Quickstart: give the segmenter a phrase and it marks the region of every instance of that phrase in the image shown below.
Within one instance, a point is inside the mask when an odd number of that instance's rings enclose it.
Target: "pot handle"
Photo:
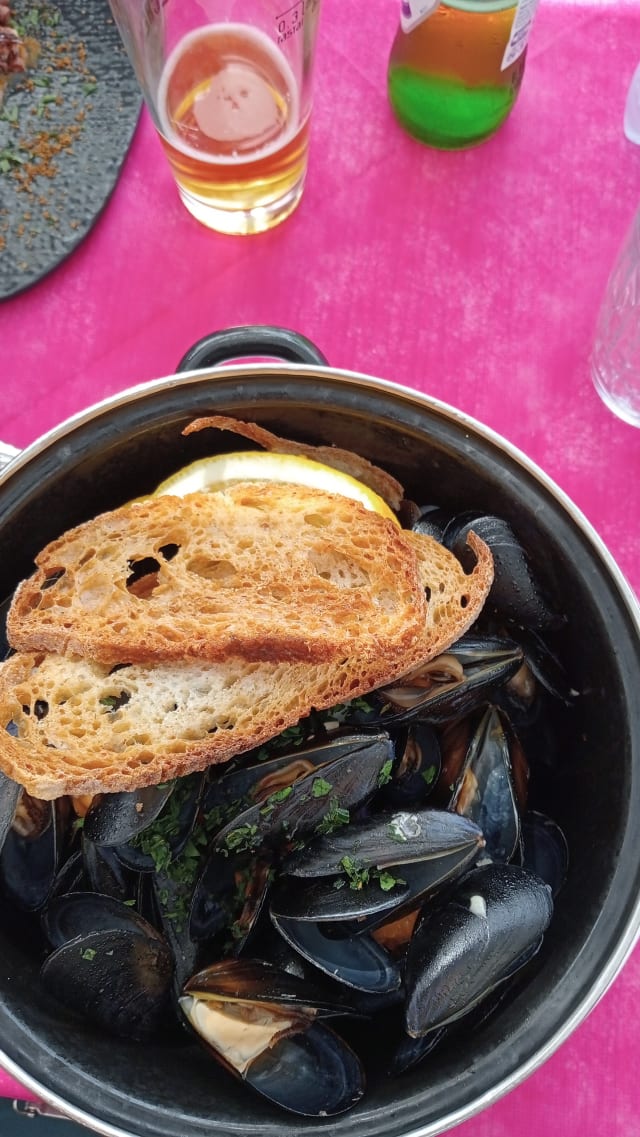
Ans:
[[[12,445],[11,444],[0,441],[0,472],[20,453],[19,449]]]
[[[177,367],[178,372],[207,368],[246,357],[265,356],[290,362],[326,366],[328,361],[314,344],[299,333],[288,329],[265,325],[247,325],[214,332],[196,342],[181,359]]]

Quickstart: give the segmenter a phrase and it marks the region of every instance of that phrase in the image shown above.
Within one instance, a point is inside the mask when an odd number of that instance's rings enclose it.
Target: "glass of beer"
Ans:
[[[228,234],[250,234],[270,229],[288,217],[300,201],[307,167],[313,72],[320,0],[151,0],[108,0],[186,209],[207,227]]]

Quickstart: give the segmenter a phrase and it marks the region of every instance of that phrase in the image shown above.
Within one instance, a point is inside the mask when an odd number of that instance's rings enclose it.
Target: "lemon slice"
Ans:
[[[151,496],[172,495],[181,496],[195,492],[219,490],[235,482],[248,481],[267,481],[302,485],[335,493],[357,500],[368,509],[397,522],[395,514],[380,496],[351,475],[304,456],[256,451],[215,455],[197,460],[174,473],[157,487]]]

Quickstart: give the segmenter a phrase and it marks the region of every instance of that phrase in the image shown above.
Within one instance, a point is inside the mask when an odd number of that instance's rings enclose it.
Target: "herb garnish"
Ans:
[[[397,885],[406,883],[403,878],[395,876],[387,870],[381,870],[375,867],[367,867],[355,858],[345,854],[339,862],[341,867],[347,878],[346,882],[339,877],[333,885],[337,888],[343,887],[347,883],[352,890],[360,891],[371,882],[376,881],[381,889],[385,892],[389,891]]]

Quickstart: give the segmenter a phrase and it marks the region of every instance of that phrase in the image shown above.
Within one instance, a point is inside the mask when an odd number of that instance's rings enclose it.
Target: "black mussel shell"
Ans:
[[[487,699],[517,673],[524,660],[524,652],[518,644],[506,638],[490,637],[484,638],[468,635],[461,639],[442,655],[430,661],[423,669],[381,689],[375,696],[389,708],[379,719],[384,723],[388,718],[395,722],[417,717],[433,724],[444,723],[469,712]]]
[[[284,1110],[306,1117],[329,1117],[349,1110],[362,1096],[366,1086],[361,1062],[344,1040],[322,1022],[315,1021],[296,1010],[262,1003],[257,1009],[253,1004],[203,1004],[199,997],[186,994],[179,1000],[182,1012],[199,1039],[223,1067],[259,1094]],[[243,1057],[228,1048],[228,1036],[239,1023],[252,1050],[251,1029],[254,1024],[258,1033],[255,1057]],[[271,1027],[274,1033],[270,1044],[264,1044],[264,1027]]]
[[[303,1014],[338,1015],[350,1012],[351,1007],[344,995],[328,995],[326,989],[320,982],[311,980],[308,976],[304,978],[262,959],[242,958],[221,960],[209,965],[191,977],[184,985],[184,993],[208,1001],[217,1002],[263,1003],[293,1009]]]
[[[568,873],[569,861],[568,845],[564,834],[555,821],[539,812],[530,811],[522,818],[522,863],[524,867],[537,874],[550,888],[555,899],[564,884]]]
[[[206,859],[194,888],[189,913],[189,929],[192,939],[197,942],[202,942],[212,939],[225,931],[233,919],[234,903],[237,887],[237,873],[245,871],[248,862],[246,858],[238,864],[235,858],[231,858],[214,849]]]
[[[306,878],[282,875],[270,893],[270,910],[272,917],[286,917],[318,923],[330,922],[348,924],[350,933],[371,931],[419,906],[426,896],[432,896],[466,871],[479,852],[477,844],[471,844],[436,857],[405,863],[395,871],[372,875],[356,868],[350,881],[348,875]]]
[[[81,852],[84,870],[91,891],[109,895],[123,902],[131,899],[135,896],[136,876],[123,865],[114,847],[94,844],[83,831]]]
[[[158,817],[173,792],[175,783],[169,782],[161,785],[146,787],[134,791],[105,794],[95,799],[84,818],[83,834],[97,846],[114,846],[125,844],[132,840]]]
[[[92,932],[63,944],[45,960],[40,973],[43,984],[60,1002],[86,1019],[118,1036],[139,1040],[148,1039],[162,1026],[167,1010],[172,971],[171,951],[162,940],[133,931],[121,929]]]
[[[420,508],[417,517],[412,520],[410,528],[416,532],[430,537],[442,544],[445,530],[451,519],[451,513],[436,505],[428,505]]]
[[[365,1091],[365,1074],[360,1060],[348,1044],[324,1023],[314,1022],[304,1030],[284,1038],[273,1049],[264,1051],[251,1065],[245,1077],[245,1082],[273,1103],[290,1112],[307,1117],[331,1117],[345,1112],[358,1103]]]
[[[154,820],[159,822],[161,818],[167,835],[166,840],[172,858],[178,857],[185,847],[193,830],[198,813],[204,782],[201,774],[187,776],[176,781],[162,808]],[[156,872],[157,862],[153,855],[145,849],[147,833],[152,822],[150,820],[147,825],[143,826],[129,842],[113,846],[122,864],[135,872]]]
[[[495,574],[488,600],[502,615],[517,622],[540,631],[561,626],[563,620],[551,607],[531,569],[528,557],[510,525],[501,518],[490,515],[478,515],[467,513],[454,518],[444,530],[443,542],[458,558],[465,568],[471,568],[470,551],[467,545],[468,534],[471,530],[488,545],[493,556]]]
[[[282,876],[278,881],[270,894],[269,909],[272,916],[317,922],[355,921],[375,915],[383,919],[395,909],[408,892],[406,882],[398,878],[385,890],[376,879],[356,888],[350,888],[345,877],[324,877],[303,880],[299,878]]]
[[[495,861],[507,862],[515,855],[520,837],[520,814],[512,763],[512,749],[515,745],[505,719],[497,708],[489,705],[482,713],[474,726],[463,766],[451,799],[451,808],[472,820],[481,828],[486,844],[486,852]]]
[[[415,809],[424,806],[428,800],[438,779],[441,763],[439,740],[435,728],[426,722],[415,720],[401,727],[395,740],[396,759],[391,779],[380,790],[375,799],[375,806],[384,809]]]
[[[53,898],[73,892],[84,891],[90,886],[85,871],[82,849],[76,849],[63,863],[57,873],[50,891],[47,903],[51,903]]]
[[[274,925],[287,942],[309,962],[330,977],[351,988],[365,992],[384,994],[400,989],[402,980],[400,970],[390,953],[366,933],[351,935],[345,932],[339,925],[321,924],[282,917],[272,914]]]
[[[342,813],[365,803],[378,789],[383,768],[392,765],[394,755],[393,744],[387,734],[372,736],[355,736],[354,745],[348,752],[278,791],[263,801],[256,803],[237,816],[218,833],[215,840],[216,848],[230,852],[256,850],[267,844],[277,845],[290,842],[318,831],[330,822],[336,810]]]
[[[382,869],[443,856],[464,849],[480,849],[484,843],[482,832],[476,824],[466,818],[445,810],[423,809],[412,812],[402,811],[375,816],[366,821],[348,826],[322,837],[288,857],[282,870],[289,875],[305,877],[337,875],[343,872],[345,860],[363,867]]]
[[[60,895],[51,900],[42,914],[42,926],[48,942],[54,949],[69,941],[93,932],[121,930],[138,933],[151,939],[160,939],[158,932],[130,906],[121,903],[108,895],[80,891]]]
[[[473,870],[455,887],[445,905],[432,907],[426,906],[416,927],[407,952],[405,980],[407,995],[405,1016],[407,1033],[417,1037],[464,1015],[535,954],[551,918],[553,907],[550,888],[533,873],[514,865],[494,864]]]
[[[0,851],[13,823],[16,810],[23,791],[21,786],[0,771]]]
[[[14,820],[6,835],[0,858],[0,884],[5,895],[21,910],[27,912],[39,912],[47,901],[64,858],[70,807],[68,798],[60,798],[54,801],[43,801],[33,798],[25,792],[21,796],[15,811]]]
[[[320,740],[256,762],[235,764],[231,769],[214,773],[206,789],[203,800],[203,810],[205,814],[217,809],[232,816],[236,815],[257,801],[263,801],[279,789],[290,785],[316,768],[353,752],[354,748],[363,746],[363,735],[350,733],[338,737]]]

